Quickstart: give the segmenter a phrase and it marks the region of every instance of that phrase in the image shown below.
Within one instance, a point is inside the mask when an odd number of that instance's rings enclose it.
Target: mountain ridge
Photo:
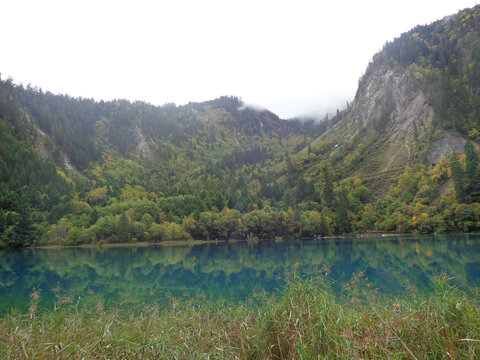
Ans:
[[[472,134],[478,133],[479,98],[478,93],[478,74],[480,44],[478,39],[480,26],[479,19],[480,8],[476,6],[427,25],[416,27],[384,46],[383,50],[376,54],[361,79],[354,99],[349,107],[332,119],[335,124],[312,142],[312,146],[322,141],[334,143],[339,146],[348,141],[365,147],[365,160],[349,173],[354,176],[365,177],[374,172],[381,173],[393,168],[400,168],[417,163],[434,164],[441,158],[452,152],[462,153],[467,140],[477,146],[478,137]]]
[[[2,129],[0,167],[0,245],[12,247],[54,243],[67,244],[177,240],[182,239],[285,239],[371,231],[429,232],[472,231],[480,229],[480,175],[476,147],[480,137],[480,11],[478,6],[429,25],[416,27],[385,46],[373,59],[360,81],[354,100],[332,118],[319,123],[283,120],[268,110],[249,108],[237,97],[227,96],[201,103],[153,105],[138,101],[117,100],[105,102],[53,94],[37,89],[15,85],[12,80],[0,81],[0,125]]]

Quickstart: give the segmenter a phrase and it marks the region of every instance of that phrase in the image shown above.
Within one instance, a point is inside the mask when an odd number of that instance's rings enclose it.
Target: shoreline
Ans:
[[[54,249],[77,248],[107,248],[130,247],[168,246],[191,246],[209,244],[219,244],[245,242],[249,242],[249,239],[230,239],[228,240],[180,240],[176,241],[154,242],[117,243],[80,244],[76,245],[48,244],[50,245],[37,245],[24,248],[26,249]],[[282,240],[280,242],[299,241],[315,241],[341,239],[373,239],[377,238],[381,239],[428,235],[434,236],[443,234],[396,233],[380,232],[368,232],[366,233],[351,235],[334,235],[319,237],[314,237],[310,239]],[[253,243],[262,242],[278,242],[274,239],[270,239],[268,240],[263,240],[253,241]],[[473,233],[457,233],[460,234],[475,234]]]
[[[76,248],[106,248],[129,247],[138,247],[161,246],[170,246],[179,245],[181,246],[190,245],[190,246],[207,244],[240,242],[245,240],[232,239],[227,241],[225,240],[181,240],[177,241],[153,242],[146,242],[124,243],[107,243],[89,244],[67,245],[57,244],[43,245],[39,245],[27,247],[25,248],[30,249],[53,249]]]

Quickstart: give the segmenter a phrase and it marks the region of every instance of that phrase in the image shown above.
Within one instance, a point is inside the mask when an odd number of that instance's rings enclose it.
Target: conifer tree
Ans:
[[[465,179],[464,172],[455,154],[452,154],[451,159],[451,164],[452,174],[457,200],[460,202],[465,202],[466,196],[464,181]]]
[[[336,222],[339,233],[347,233],[351,231],[350,223],[348,217],[349,202],[348,197],[348,190],[344,187],[342,187],[339,192],[338,200],[337,204],[336,213]]]
[[[469,194],[473,188],[475,182],[475,178],[477,173],[479,160],[477,151],[471,143],[467,142],[464,148],[466,156],[466,160],[465,183],[465,189],[467,194]]]
[[[327,207],[332,208],[334,204],[335,198],[333,188],[333,181],[330,167],[326,165],[324,165],[321,170],[321,179],[322,181],[321,194],[324,202]]]

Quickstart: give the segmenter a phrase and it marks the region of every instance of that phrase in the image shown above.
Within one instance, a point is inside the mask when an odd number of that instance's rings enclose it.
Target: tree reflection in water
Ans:
[[[15,309],[25,312],[28,308],[31,294],[35,291],[40,291],[40,308],[52,309],[68,302],[79,302],[80,306],[93,306],[101,302],[104,306],[129,305],[166,301],[169,295],[177,297],[199,297],[213,300],[242,301],[253,299],[279,291],[287,278],[294,273],[305,276],[325,276],[332,291],[341,296],[344,286],[354,273],[364,272],[374,287],[378,288],[380,294],[399,296],[413,292],[420,296],[428,295],[432,290],[432,277],[441,272],[449,274],[460,287],[480,286],[480,235],[443,235],[435,236],[399,237],[375,239],[327,239],[292,242],[260,242],[255,244],[244,242],[195,245],[101,248],[30,249],[0,252],[0,315]]]

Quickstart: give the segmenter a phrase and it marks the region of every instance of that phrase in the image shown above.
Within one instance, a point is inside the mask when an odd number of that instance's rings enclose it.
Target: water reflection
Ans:
[[[364,271],[369,280],[382,294],[399,295],[414,291],[423,296],[432,291],[432,275],[445,271],[462,287],[480,285],[480,235],[444,235],[415,237],[371,239],[336,239],[278,243],[272,242],[252,244],[246,243],[211,244],[191,246],[99,248],[38,249],[0,252],[0,314],[17,309],[24,312],[28,307],[30,294],[36,289],[41,293],[41,306],[52,309],[55,303],[80,301],[80,306],[92,306],[101,303],[107,306],[121,304],[125,305],[152,302],[163,303],[169,294],[176,296],[200,296],[212,300],[223,298],[229,301],[241,301],[258,294],[271,294],[278,290],[293,273],[314,275],[318,274],[327,275],[333,290],[340,295],[346,282],[354,274]]]

